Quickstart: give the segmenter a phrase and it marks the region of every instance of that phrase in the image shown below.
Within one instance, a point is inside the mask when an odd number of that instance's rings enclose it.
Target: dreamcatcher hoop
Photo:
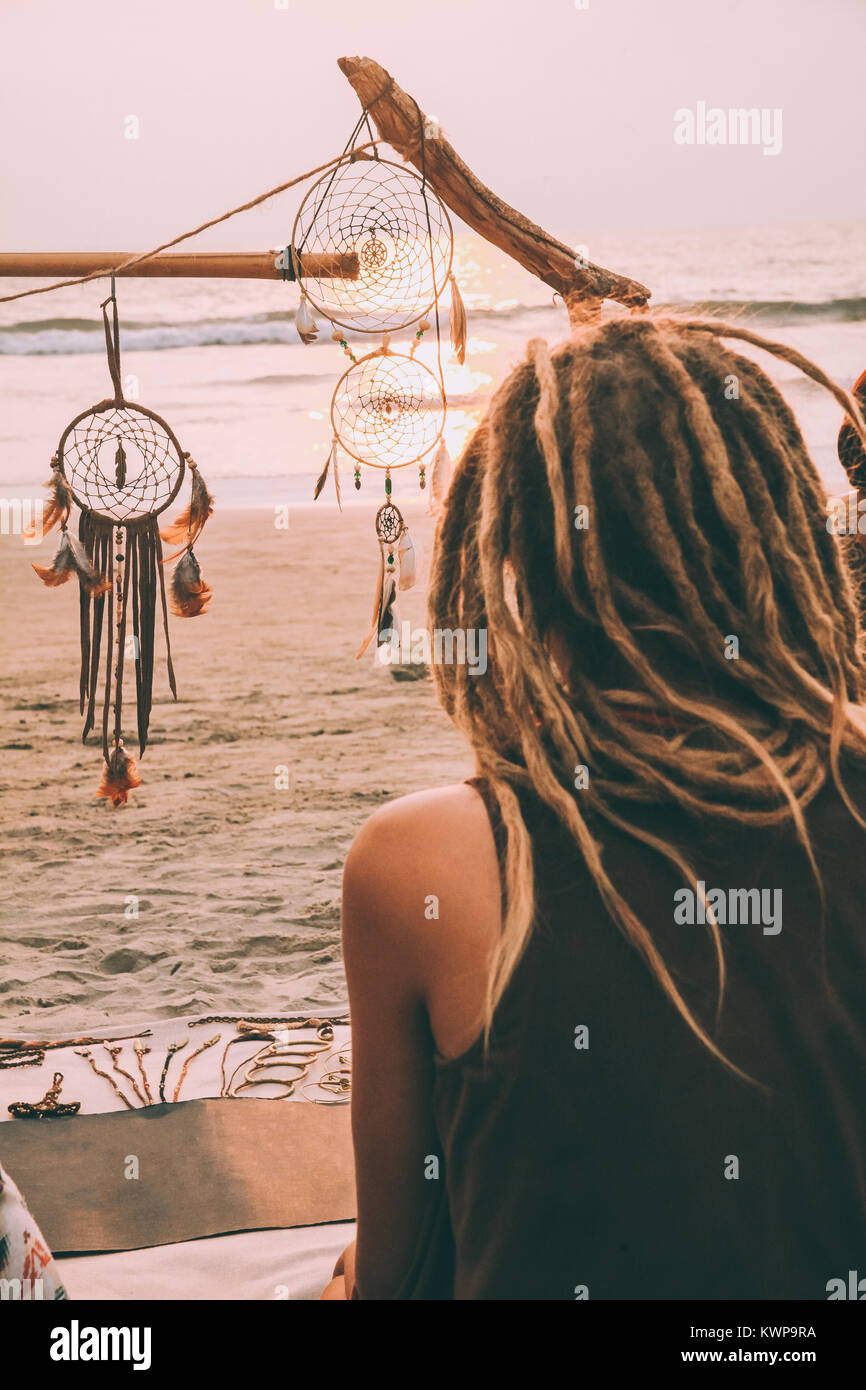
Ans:
[[[331,402],[331,421],[334,439],[356,462],[387,471],[408,466],[425,458],[439,443],[444,430],[446,407],[442,383],[432,371],[413,357],[389,351],[377,351],[352,364],[338,381]]]
[[[375,527],[378,539],[381,545],[392,548],[397,545],[407,529],[406,524],[400,511],[389,498],[378,509],[375,521]]]
[[[108,398],[80,413],[64,430],[57,449],[57,461],[78,507],[110,523],[127,526],[140,524],[164,511],[175,500],[184,479],[186,464],[183,450],[171,427],[154,411],[121,398]]]
[[[323,251],[358,255],[360,269],[358,280],[303,279],[304,295],[325,317],[342,328],[367,333],[396,332],[421,320],[438,299],[449,280],[453,257],[453,231],[447,208],[429,186],[408,167],[385,159],[355,160],[349,154],[345,161],[311,187],[299,208],[292,231],[291,250],[294,272],[299,281],[303,253]]]

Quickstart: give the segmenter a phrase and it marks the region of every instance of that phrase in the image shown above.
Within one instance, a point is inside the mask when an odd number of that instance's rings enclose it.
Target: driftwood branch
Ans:
[[[377,127],[378,135],[420,171],[422,164],[430,187],[460,219],[564,297],[572,321],[585,318],[589,306],[609,298],[630,307],[646,304],[651,291],[637,282],[577,258],[574,249],[559,241],[503,201],[476,177],[441,133],[423,135],[426,118],[413,98],[402,90],[383,67],[370,58],[343,57],[338,64]]]

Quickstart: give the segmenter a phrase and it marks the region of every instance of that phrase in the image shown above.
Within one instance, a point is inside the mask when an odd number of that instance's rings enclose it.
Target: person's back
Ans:
[[[353,1026],[353,1118],[359,1210],[357,1268],[346,1266],[346,1285],[362,1298],[828,1298],[861,1263],[866,1233],[866,937],[858,906],[866,886],[866,669],[857,598],[840,540],[826,523],[825,495],[791,412],[756,364],[723,348],[722,338],[742,338],[776,353],[834,392],[863,445],[866,427],[856,405],[808,361],[739,327],[635,317],[588,328],[552,357],[539,341],[502,387],[460,461],[439,523],[430,594],[431,627],[487,632],[488,671],[439,664],[434,672],[443,706],[473,747],[479,776],[470,784],[417,794],[382,808],[359,833],[344,870],[344,947]]]
[[[686,1000],[732,1062],[755,1079],[751,1085],[717,1062],[662,993],[641,959],[616,930],[569,835],[535,798],[524,797],[524,814],[535,849],[538,917],[531,940],[496,1011],[487,1057],[481,1040],[457,1060],[438,1063],[434,1098],[455,1251],[441,1250],[439,1271],[454,1260],[454,1297],[466,1299],[821,1299],[862,1262],[866,1242],[866,929],[861,908],[866,892],[866,837],[831,786],[817,797],[807,820],[826,891],[826,934],[816,884],[806,856],[790,831],[746,832],[736,827],[708,837],[670,811],[646,817],[653,830],[689,847],[708,891],[723,890],[728,911],[717,908],[728,971],[720,1027],[714,1030],[717,958],[698,903],[683,894],[681,879],[653,851],[613,831],[605,834],[605,863],[651,932]],[[859,805],[866,807],[866,774],[849,780]]]

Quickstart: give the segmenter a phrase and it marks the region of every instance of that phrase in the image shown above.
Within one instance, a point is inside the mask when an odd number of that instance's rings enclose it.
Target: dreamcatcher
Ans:
[[[134,661],[139,755],[145,752],[151,710],[157,602],[162,609],[168,679],[173,698],[178,698],[168,636],[168,605],[181,618],[204,613],[212,592],[204,581],[192,547],[213,509],[213,501],[194,461],[184,452],[170,427],[155,412],[124,399],[121,380],[117,302],[113,291],[102,307],[109,369],[114,395],[79,414],[64,430],[54,457],[42,530],[60,526],[60,540],[51,567],[32,566],[46,585],[55,588],[76,575],[80,585],[80,709],[84,717],[83,742],[96,724],[99,687],[103,686],[101,729],[105,765],[98,795],[119,806],[140,782],[134,757],[125,747],[122,732],[122,700],[125,657]],[[190,506],[162,533],[156,520],[178,494],[188,465],[191,475]],[[77,540],[68,530],[73,503],[80,509]],[[167,597],[163,565],[177,560]],[[163,559],[162,540],[181,549],[167,560]]]
[[[352,363],[336,385],[331,404],[332,444],[313,496],[319,497],[331,472],[338,503],[341,507],[339,456],[341,448],[353,461],[354,487],[360,490],[362,465],[384,470],[385,501],[375,517],[381,568],[371,628],[357,655],[361,656],[375,636],[383,640],[400,625],[395,612],[396,592],[414,584],[417,566],[415,549],[403,516],[392,499],[392,470],[418,465],[420,488],[427,487],[427,469],[432,460],[431,507],[436,507],[448,486],[451,464],[443,438],[446,404],[441,358],[439,299],[447,284],[451,290],[451,337],[459,362],[465,361],[466,315],[452,270],[453,238],[447,209],[427,185],[423,162],[424,133],[420,112],[422,175],[390,161],[347,153],[343,162],[310,189],[296,216],[291,249],[296,277],[302,288],[296,327],[305,343],[314,341],[318,333],[315,311],[334,324],[333,336]],[[321,251],[356,255],[359,275],[354,279],[300,279],[301,258],[304,253]],[[436,370],[431,370],[415,358],[416,349],[430,327],[430,314],[435,320]],[[354,355],[346,332],[382,335],[381,346],[361,357]],[[414,328],[413,341],[406,352],[391,348],[391,334]],[[363,115],[350,140],[351,147],[367,117]]]

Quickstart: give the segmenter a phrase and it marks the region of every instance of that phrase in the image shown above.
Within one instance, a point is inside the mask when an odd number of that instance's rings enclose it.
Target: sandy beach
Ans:
[[[341,864],[357,828],[378,804],[423,786],[458,780],[471,773],[471,758],[436,703],[430,678],[403,682],[355,653],[369,622],[378,562],[370,507],[293,509],[288,530],[276,530],[273,511],[216,511],[196,552],[214,595],[209,612],[195,620],[170,619],[179,698],[173,704],[162,664],[156,671],[150,745],[139,765],[143,784],[117,812],[95,796],[101,770],[100,747],[79,742],[77,585],[47,591],[29,565],[48,562],[57,540],[52,533],[34,548],[15,536],[0,536],[0,569],[4,595],[0,640],[4,656],[0,683],[2,782],[0,833],[5,865],[1,891],[0,1019],[6,1032],[59,1036],[107,1020],[116,1023],[197,1013],[335,1008],[346,1005],[338,937]],[[421,624],[433,523],[420,502],[408,502],[403,511],[424,551],[421,581],[403,600],[402,617]],[[278,767],[289,768],[289,787],[276,788]]]

